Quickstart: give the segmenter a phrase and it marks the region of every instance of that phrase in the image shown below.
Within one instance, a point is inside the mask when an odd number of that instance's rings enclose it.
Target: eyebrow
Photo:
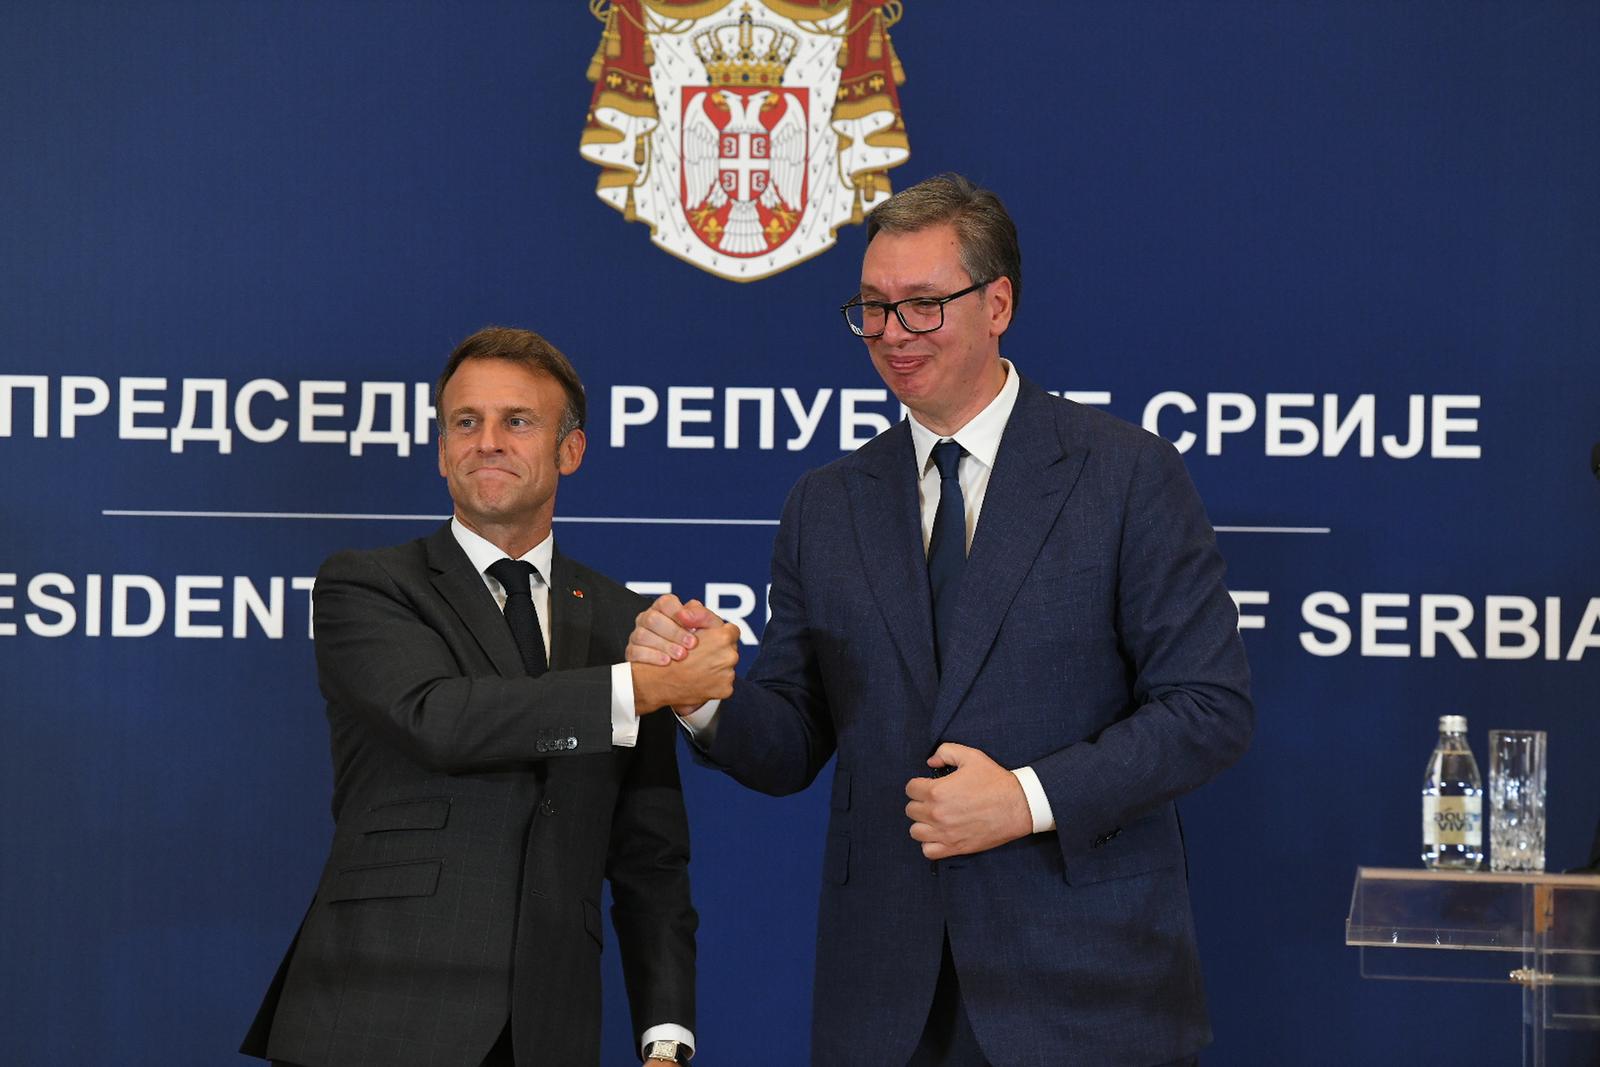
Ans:
[[[519,405],[511,407],[498,409],[493,412],[501,417],[523,416],[536,423],[542,424],[544,420],[534,408],[524,405]],[[461,405],[447,412],[446,417],[453,420],[464,415],[483,415],[481,409],[474,405]]]
[[[920,296],[937,293],[940,291],[938,286],[931,282],[924,282],[909,287],[909,291],[912,295],[902,299],[914,299]],[[859,289],[858,298],[878,302],[889,302],[881,292],[874,287],[862,285]]]

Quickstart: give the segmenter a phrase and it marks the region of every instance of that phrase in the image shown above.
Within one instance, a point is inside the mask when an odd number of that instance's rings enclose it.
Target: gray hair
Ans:
[[[1020,304],[1021,259],[1016,227],[998,196],[957,173],[945,173],[924,180],[891,196],[871,211],[866,220],[868,244],[881,231],[896,234],[910,233],[947,223],[953,226],[958,237],[961,266],[974,282],[989,282],[1003,276],[1011,280],[1013,319]]]

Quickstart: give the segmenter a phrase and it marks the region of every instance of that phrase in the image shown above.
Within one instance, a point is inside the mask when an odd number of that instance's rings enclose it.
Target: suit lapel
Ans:
[[[592,602],[576,584],[573,564],[556,549],[553,556],[549,604],[551,659],[551,670],[575,669],[588,665],[589,647],[592,630]]]
[[[933,643],[932,613],[916,483],[915,456],[908,424],[903,421],[889,432],[892,436],[885,447],[858,454],[863,462],[850,470],[847,484],[857,540],[870,590],[926,708],[933,705],[937,670]]]
[[[1081,472],[1087,452],[1068,452],[1060,441],[1054,416],[1044,394],[1025,379],[996,456],[964,574],[956,612],[957,637],[940,678],[932,723],[932,741],[939,742],[994,643],[1005,616]]]
[[[457,614],[500,675],[515,678],[526,673],[519,651],[505,619],[479,573],[456,541],[448,522],[426,541],[427,554],[435,589]]]

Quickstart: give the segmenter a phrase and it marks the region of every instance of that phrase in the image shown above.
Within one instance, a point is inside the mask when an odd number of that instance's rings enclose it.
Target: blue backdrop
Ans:
[[[423,535],[449,507],[413,398],[457,340],[489,322],[537,328],[574,358],[592,397],[589,458],[559,494],[563,550],[619,578],[713,598],[760,633],[773,519],[792,480],[872,429],[847,413],[896,417],[872,368],[833,309],[854,293],[863,231],[846,226],[835,248],[766,280],[736,285],[672,257],[594,195],[598,169],[578,155],[600,26],[583,3],[9,3],[0,19],[0,676],[0,1044],[17,1064],[227,1063],[309,898],[330,836],[327,737],[308,636],[308,579],[329,552]],[[1549,730],[1551,866],[1581,864],[1599,812],[1600,491],[1584,462],[1600,431],[1600,6],[1592,2],[910,2],[893,31],[910,152],[895,185],[954,168],[1002,192],[1022,231],[1027,293],[1003,351],[1027,375],[1184,441],[1242,602],[1260,716],[1244,762],[1181,804],[1216,1039],[1208,1064],[1513,1063],[1519,1033],[1515,990],[1363,981],[1341,931],[1355,866],[1417,864],[1419,789],[1440,713],[1466,713],[1479,756],[1491,726]],[[699,1037],[706,1064],[800,1063],[808,1029],[815,893],[827,783],[784,801],[756,796],[685,760],[702,922]],[[608,993],[607,1063],[630,1061],[615,964]],[[818,420],[807,440],[788,397]]]

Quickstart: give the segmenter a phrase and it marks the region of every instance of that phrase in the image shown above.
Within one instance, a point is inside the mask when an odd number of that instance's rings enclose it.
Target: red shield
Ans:
[[[790,237],[801,219],[808,196],[808,90],[801,88],[753,88],[685,87],[682,99],[680,201],[693,232],[707,245],[731,256],[758,256],[778,247]]]

